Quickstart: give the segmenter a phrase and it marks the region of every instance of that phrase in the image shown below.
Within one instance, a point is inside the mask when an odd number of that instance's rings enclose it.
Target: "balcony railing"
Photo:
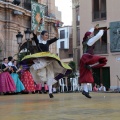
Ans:
[[[106,11],[94,11],[93,14],[93,21],[100,20],[106,20]]]

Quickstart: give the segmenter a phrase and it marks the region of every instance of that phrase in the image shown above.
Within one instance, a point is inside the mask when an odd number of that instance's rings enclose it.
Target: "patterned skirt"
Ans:
[[[31,74],[27,69],[26,71],[22,72],[21,76],[21,80],[25,88],[25,91],[28,92],[34,92],[35,90],[35,86],[33,78]]]

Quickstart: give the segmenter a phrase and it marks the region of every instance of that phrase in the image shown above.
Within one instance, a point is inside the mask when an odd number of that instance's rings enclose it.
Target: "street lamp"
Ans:
[[[30,36],[31,32],[29,28],[26,29],[28,30],[24,31],[25,35],[25,39],[27,40],[27,55],[28,53],[29,42],[28,41],[30,40]]]
[[[18,46],[19,44],[18,51],[18,60],[19,58],[19,54],[20,50],[19,52],[20,48],[21,43],[22,45],[22,40],[23,36],[20,31],[19,33],[18,31],[18,34],[16,35]]]
[[[17,42],[19,45],[19,49],[21,44],[22,44],[22,40],[23,36],[21,33],[22,32],[18,32],[17,36],[16,34]]]
[[[25,35],[25,39],[28,40],[30,40],[30,36],[31,32],[29,28],[26,29],[28,30],[24,31]]]

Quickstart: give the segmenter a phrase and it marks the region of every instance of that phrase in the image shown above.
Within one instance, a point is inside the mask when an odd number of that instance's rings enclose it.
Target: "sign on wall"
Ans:
[[[111,22],[110,25],[110,48],[111,52],[120,52],[120,21],[115,21],[117,22]]]
[[[31,29],[34,30],[36,26],[39,22],[41,18],[45,18],[44,17],[45,11],[45,6],[41,4],[35,2],[31,0],[31,18],[32,16],[31,21]],[[43,20],[42,26],[41,24],[39,28],[38,27],[38,32],[42,32],[40,31],[44,30],[44,19]]]

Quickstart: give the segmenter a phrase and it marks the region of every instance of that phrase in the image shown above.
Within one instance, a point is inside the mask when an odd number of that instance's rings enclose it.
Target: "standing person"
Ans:
[[[80,71],[80,76],[79,80],[82,85],[83,83],[83,90],[82,94],[86,96],[87,98],[91,98],[91,96],[89,94],[87,86],[87,83],[93,83],[94,81],[92,73],[92,68],[98,68],[103,66],[106,65],[107,60],[106,59],[105,57],[101,57],[101,56],[94,55],[94,50],[95,46],[94,43],[100,39],[103,35],[104,34],[104,30],[99,30],[99,32],[94,36],[93,36],[95,28],[96,29],[98,29],[98,25],[94,26],[96,27],[90,29],[89,31],[85,33],[82,44],[83,44],[83,54],[80,60],[80,66],[79,73]]]
[[[16,91],[14,92],[18,93],[22,92],[25,88],[19,77],[19,75],[17,73],[22,69],[18,69],[17,66],[17,61],[15,60],[13,60],[13,65],[11,69],[11,76],[13,79],[16,86]]]
[[[14,57],[10,56],[8,58],[8,64],[9,66],[13,66],[13,58]]]
[[[41,83],[47,82],[47,83],[49,90],[49,97],[52,98],[54,97],[52,93],[52,85],[57,81],[54,79],[59,79],[70,72],[71,72],[71,68],[66,64],[61,62],[59,57],[54,54],[51,54],[49,51],[49,47],[50,45],[58,40],[58,30],[56,26],[55,29],[57,32],[56,36],[53,38],[49,40],[48,39],[48,32],[46,31],[42,31],[40,35],[37,35],[37,28],[42,22],[42,20],[41,19],[38,25],[34,31],[33,34],[35,43],[39,53],[34,54],[26,56],[25,57],[22,61],[29,59],[31,59],[33,60],[33,64],[30,68],[31,73],[36,83],[38,83],[43,82]],[[34,57],[34,61],[33,59]]]
[[[9,70],[10,72],[11,68],[12,67],[8,66],[8,59],[6,58],[3,59],[2,68],[2,73],[0,73],[0,91],[1,93],[10,94],[15,92],[16,88],[15,84],[11,76],[10,75]]]
[[[25,94],[23,93],[29,93],[30,92],[35,93],[35,87],[34,80],[29,70],[29,66],[28,65],[24,63],[25,64],[20,65],[22,66],[21,75],[21,80],[25,88],[25,90],[21,93]]]

